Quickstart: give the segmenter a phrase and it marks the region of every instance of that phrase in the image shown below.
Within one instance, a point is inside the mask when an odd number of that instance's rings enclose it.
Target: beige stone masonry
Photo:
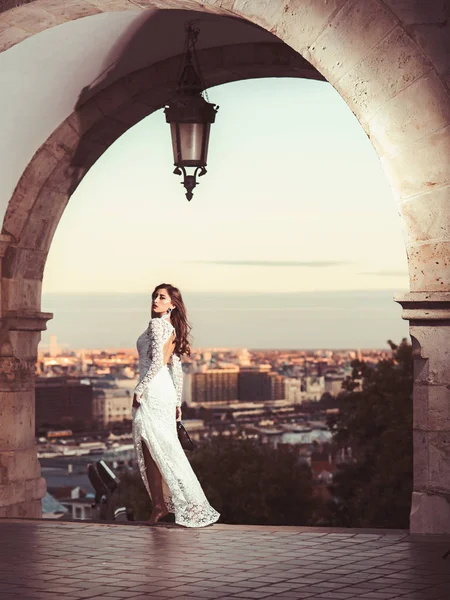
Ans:
[[[435,132],[445,128],[450,124],[450,104],[448,100],[448,92],[441,80],[433,70],[425,74],[384,104],[383,109],[376,113],[368,122],[367,130],[371,141],[378,152],[386,157],[393,155],[404,145],[410,145]]]
[[[423,243],[419,245],[409,246],[408,251],[408,264],[410,276],[410,285],[411,291],[445,291],[450,289],[450,241],[439,241],[435,242]]]
[[[358,117],[364,128],[375,113],[384,109],[384,105],[396,95],[426,73],[431,71],[432,67],[425,56],[417,52],[417,48],[415,44],[404,30],[399,25],[389,34],[360,62],[348,73],[336,82],[335,86]]]
[[[358,0],[349,0],[309,48],[309,54],[315,65],[329,80],[337,81],[352,70],[362,61],[397,27],[397,23],[392,19],[392,14],[377,0],[365,0],[363,4]],[[360,35],[354,36],[353,31],[359,31]]]
[[[450,125],[425,136],[408,146],[404,146],[395,153],[388,156],[382,156],[381,160],[387,175],[399,198],[404,200],[408,198],[426,193],[432,190],[448,186],[450,182]],[[414,168],[406,169],[407,164]]]
[[[40,465],[36,453],[36,449],[33,447],[22,450],[18,449],[9,452],[5,451],[0,453],[0,486],[23,481],[28,477],[35,479],[40,477]]]
[[[408,247],[415,243],[419,244],[433,240],[450,240],[450,221],[449,214],[450,192],[450,186],[439,188],[418,196],[413,197],[400,203],[399,208],[405,235],[405,240]]]
[[[16,279],[10,278],[4,278],[1,283],[1,293],[3,312],[9,307],[14,307],[19,310],[30,311],[35,310],[35,306],[40,306],[41,302],[42,284],[42,280],[20,278]]]

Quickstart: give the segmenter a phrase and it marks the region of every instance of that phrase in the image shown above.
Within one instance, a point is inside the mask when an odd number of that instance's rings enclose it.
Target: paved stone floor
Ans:
[[[450,557],[442,558],[450,548],[450,536],[410,536],[404,531],[352,530],[261,527],[216,525],[205,529],[190,530],[168,525],[149,527],[136,525],[14,520],[1,519],[0,524],[0,599],[87,599],[106,600],[131,599],[135,600],[190,599],[253,599],[274,598],[279,600],[314,599],[332,600],[359,599],[386,600],[397,597],[406,600],[450,600]]]

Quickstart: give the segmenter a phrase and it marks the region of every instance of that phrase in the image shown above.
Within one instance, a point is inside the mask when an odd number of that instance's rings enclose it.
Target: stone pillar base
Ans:
[[[412,497],[412,505],[410,517],[410,533],[421,534],[425,532],[431,534],[446,534],[450,533],[450,500],[442,496],[434,495],[418,492],[413,492]]]
[[[41,501],[39,500],[31,500],[33,501],[25,502],[4,507],[0,507],[0,518],[41,518],[42,514]]]

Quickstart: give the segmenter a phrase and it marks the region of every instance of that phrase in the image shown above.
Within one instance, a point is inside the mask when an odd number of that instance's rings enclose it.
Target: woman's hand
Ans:
[[[181,407],[176,406],[176,421],[181,421],[182,417],[182,412]]]
[[[134,408],[136,409],[140,407],[140,395],[139,397],[136,393],[135,395],[134,393],[133,400],[132,408]]]

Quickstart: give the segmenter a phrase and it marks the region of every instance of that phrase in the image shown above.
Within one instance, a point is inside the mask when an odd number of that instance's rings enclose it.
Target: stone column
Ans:
[[[403,306],[402,318],[410,320],[410,332],[413,348],[414,370],[414,389],[413,393],[414,415],[414,482],[410,520],[410,529],[412,533],[430,533],[435,534],[450,533],[450,292],[413,292],[395,296],[395,300]]]
[[[41,499],[46,493],[46,481],[40,477],[40,467],[35,446],[35,367],[38,345],[41,335],[41,331],[46,329],[46,321],[52,317],[51,313],[32,313],[28,311],[10,311],[0,317],[0,517],[41,517]]]

